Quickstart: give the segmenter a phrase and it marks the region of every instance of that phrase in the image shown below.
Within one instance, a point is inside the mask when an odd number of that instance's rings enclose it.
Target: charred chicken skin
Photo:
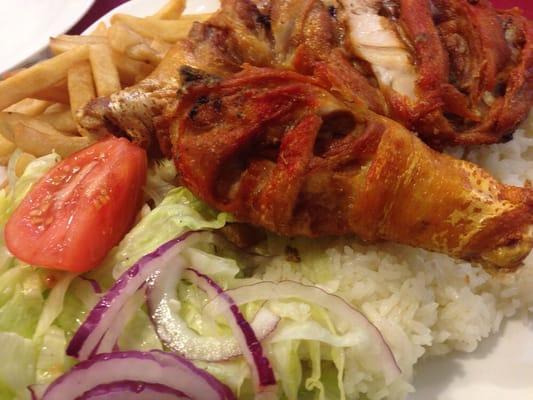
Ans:
[[[342,0],[325,3],[319,0],[273,0],[258,2],[250,0],[222,0],[220,9],[208,21],[194,25],[188,37],[178,42],[155,71],[143,83],[106,98],[97,99],[88,105],[79,117],[82,129],[98,134],[110,129],[118,134],[127,136],[145,146],[149,146],[158,129],[157,119],[169,103],[174,103],[178,81],[177,71],[181,65],[188,65],[221,77],[237,72],[246,63],[254,66],[290,69],[308,75],[316,75],[315,63],[325,61],[337,66],[335,73],[338,87],[344,87],[345,93],[365,101],[372,110],[396,120],[415,132],[430,146],[486,144],[509,140],[514,130],[526,117],[533,103],[533,24],[516,10],[498,11],[487,0]]]
[[[342,17],[348,27],[349,44],[358,56],[370,63],[390,107],[390,116],[418,133],[425,142],[437,148],[447,144],[463,145],[486,144],[509,140],[512,133],[526,117],[533,103],[533,24],[520,14],[517,9],[504,11],[495,10],[488,0],[339,0],[343,7]]]
[[[230,212],[240,220],[286,235],[316,236],[354,234],[366,241],[389,240],[476,261],[495,268],[514,269],[533,247],[530,227],[533,222],[533,190],[502,185],[477,166],[434,151],[399,124],[375,113],[360,103],[346,102],[331,92],[331,82],[287,71],[250,68],[219,82],[196,82],[188,86],[174,114],[171,129],[172,152],[183,183],[199,197],[218,209]]]
[[[502,185],[477,166],[439,153],[424,145],[423,141],[438,149],[446,144],[494,143],[505,139],[526,115],[532,103],[531,24],[516,11],[497,12],[485,0],[355,0],[324,3],[318,0],[222,0],[220,10],[204,23],[196,23],[187,37],[176,44],[159,66],[144,82],[108,97],[94,100],[79,114],[80,127],[96,135],[109,131],[175,159],[183,183],[212,206],[233,213],[237,219],[285,235],[316,236],[354,234],[366,241],[389,240],[476,261],[500,270],[513,270],[532,249],[533,190]],[[418,136],[404,127],[415,129]]]

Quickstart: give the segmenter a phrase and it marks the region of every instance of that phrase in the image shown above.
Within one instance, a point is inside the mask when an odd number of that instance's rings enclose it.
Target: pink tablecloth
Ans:
[[[128,0],[97,0],[92,7],[79,23],[72,28],[69,33],[77,34],[82,32],[95,21],[109,11],[119,5],[127,1]],[[522,8],[527,16],[533,20],[533,0],[491,0],[499,8],[510,8],[516,6]],[[191,0],[194,1],[202,1],[200,0]]]
[[[523,9],[525,14],[531,19],[533,19],[533,0],[492,0],[494,5],[499,8],[510,8],[515,6]]]

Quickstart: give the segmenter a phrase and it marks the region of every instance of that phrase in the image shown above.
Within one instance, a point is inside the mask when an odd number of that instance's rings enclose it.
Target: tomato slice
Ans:
[[[11,253],[24,262],[37,266],[71,271],[82,272],[98,266],[109,250],[119,242],[131,227],[142,204],[142,189],[146,179],[147,159],[145,151],[123,138],[112,138],[97,143],[72,155],[58,164],[36,184],[14,212],[5,228],[5,238],[6,244]]]

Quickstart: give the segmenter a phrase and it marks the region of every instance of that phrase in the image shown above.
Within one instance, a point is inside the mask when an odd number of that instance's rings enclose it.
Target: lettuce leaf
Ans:
[[[51,326],[46,330],[46,334],[40,338],[40,351],[37,358],[36,365],[36,384],[48,384],[62,374],[72,366],[73,362],[69,360],[65,353],[67,342],[65,334],[63,330],[55,326]]]
[[[60,156],[54,153],[47,155],[39,158],[31,162],[26,168],[23,174],[16,182],[12,195],[13,200],[10,209],[11,212],[22,200],[30,190],[34,183],[35,183],[56,164],[60,161]]]
[[[31,338],[38,323],[44,302],[43,295],[44,288],[39,273],[29,267],[20,267],[14,267],[21,269],[23,272],[17,275],[20,279],[14,282],[10,288],[11,296],[0,308],[0,332],[12,332],[26,338]],[[7,271],[4,275],[9,273],[12,271]]]
[[[144,255],[154,250],[159,246],[187,230],[216,229],[223,227],[230,219],[229,214],[217,212],[198,199],[186,188],[180,187],[170,191],[161,203],[156,207],[135,226],[112,252],[106,261],[105,265],[113,265],[113,276],[117,277],[132,264]]]
[[[61,313],[63,309],[65,295],[72,281],[75,277],[75,275],[71,273],[65,273],[51,290],[47,297],[34,333],[34,340],[45,334],[52,324]]]
[[[3,239],[3,229],[10,215],[34,184],[52,167],[60,160],[56,154],[51,154],[44,157],[39,158],[28,165],[23,175],[19,178],[11,178],[10,188],[0,190],[0,347],[2,351],[2,361],[0,365],[0,399],[26,399],[29,394],[27,386],[37,381],[37,362],[42,344],[32,339],[41,318],[43,318],[43,329],[48,316],[42,312],[49,292],[43,281],[43,275],[40,271],[17,260],[11,255],[5,246]],[[64,357],[64,343],[54,349],[55,355]],[[49,305],[49,312],[54,313],[52,305]]]
[[[300,341],[295,340],[293,341],[285,341],[271,344],[269,347],[269,351],[268,355],[274,369],[277,373],[278,377],[281,381],[282,390],[288,400],[299,400],[299,390],[302,380],[302,365],[299,356],[299,351]]]
[[[37,350],[34,342],[15,333],[11,332],[0,332],[0,347],[2,350],[2,362],[0,362],[0,387],[4,386],[4,392],[9,393],[16,393],[25,391],[27,386],[35,382],[35,372],[37,356]]]

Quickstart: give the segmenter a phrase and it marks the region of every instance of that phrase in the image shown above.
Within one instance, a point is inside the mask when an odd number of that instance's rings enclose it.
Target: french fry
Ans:
[[[25,70],[27,68],[17,68],[12,70],[11,70],[4,73],[0,76],[0,80],[4,80],[9,78],[15,75],[20,72]]]
[[[70,108],[66,110],[54,112],[44,113],[36,118],[50,125],[59,131],[64,132],[70,134],[77,134],[77,127]]]
[[[66,91],[66,80],[64,79],[59,82],[32,95],[36,99],[54,102],[58,102],[68,104],[68,94]],[[25,68],[20,68],[8,72],[4,75],[4,79],[12,77],[21,72],[27,69]]]
[[[191,27],[195,21],[205,21],[211,14],[201,14],[183,17],[178,20],[164,20],[153,18],[141,18],[124,14],[115,14],[112,18],[112,22],[113,24],[121,22],[123,23],[139,34],[146,37],[154,39],[160,39],[169,43],[173,43],[182,38],[186,37]]]
[[[71,109],[71,114],[73,118],[73,121],[76,120],[76,113],[90,101],[95,97],[95,92],[90,62],[85,62],[77,64],[70,69],[68,73],[68,87]]]
[[[113,51],[112,55],[114,64],[119,72],[121,82],[126,86],[132,85],[138,82],[143,79],[153,71],[155,67],[152,64],[131,59],[125,55],[119,52]]]
[[[120,90],[121,88],[120,80],[118,70],[114,64],[111,49],[107,44],[90,45],[90,61],[97,94],[99,96],[107,96]]]
[[[179,19],[182,15],[185,9],[186,4],[186,0],[169,0],[157,13],[153,15],[154,18],[163,19]]]
[[[143,43],[147,43],[147,39],[137,33],[124,24],[119,22],[110,26],[107,37],[111,48],[118,52],[125,53],[129,47],[137,45]]]
[[[74,49],[84,45],[103,44],[107,44],[107,38],[104,36],[90,36],[68,35],[62,35],[50,39],[49,47],[53,55],[57,55]]]
[[[43,156],[54,151],[63,157],[65,157],[88,146],[91,142],[89,138],[77,136],[66,136],[57,131],[53,132],[47,131],[47,132],[36,129],[34,126],[30,126],[27,122],[22,121],[15,124],[13,128],[13,143],[20,149],[37,157]]]
[[[131,59],[124,54],[116,51],[112,51],[113,62],[117,68],[119,72],[121,82],[125,85],[130,85],[134,84],[145,77],[154,69],[153,65],[145,62],[141,62]],[[60,54],[78,47],[81,45],[89,43],[94,44],[103,44],[107,43],[107,38],[97,37],[93,37],[87,42],[85,39],[81,40],[78,38],[87,38],[80,36],[74,36],[62,35],[57,38],[52,38],[50,42],[50,48],[53,54]]]
[[[55,84],[65,78],[69,69],[77,63],[88,58],[90,49],[86,46],[81,46],[72,50],[37,64],[7,79],[0,82],[0,110],[3,110],[9,106],[34,94]]]
[[[120,90],[123,85],[132,85],[145,78],[158,65],[173,43],[186,36],[194,21],[205,21],[210,14],[182,16],[185,6],[185,0],[170,0],[155,14],[147,19],[119,14],[114,16],[110,27],[101,22],[89,36],[63,35],[50,39],[50,48],[55,57],[26,69],[9,72],[0,83],[0,109],[10,112],[0,112],[0,163],[5,163],[17,147],[24,152],[15,165],[17,176],[23,172],[27,164],[33,157],[48,154],[54,150],[64,157],[88,145],[92,142],[91,137],[69,136],[77,133],[76,112],[97,96],[107,96]]]
[[[47,107],[43,114],[55,113],[62,112],[69,110],[70,110],[70,106],[65,104],[59,103],[53,103],[48,107]]]
[[[126,52],[126,55],[134,60],[143,61],[156,65],[162,60],[162,55],[157,53],[149,46],[143,43],[142,43],[129,47]]]
[[[126,54],[130,58],[140,61],[148,62],[157,65],[161,60],[164,54],[158,52],[150,46],[150,41],[132,30],[122,22],[111,25],[108,31],[108,37],[109,43],[113,50]]]
[[[11,142],[20,149],[37,157],[40,157],[55,151],[63,157],[65,157],[87,146],[92,142],[89,138],[78,136],[68,136],[64,134],[45,122],[21,114],[9,113],[4,112],[0,114],[0,133],[7,141]]]
[[[50,106],[50,102],[36,99],[27,98],[16,103],[5,109],[6,112],[18,113],[30,116],[34,116],[38,115],[42,113]]]
[[[169,51],[172,46],[172,45],[167,42],[158,39],[154,39],[149,43],[150,47],[163,56]]]
[[[107,34],[107,26],[104,22],[102,20],[90,34],[92,36],[106,36]]]
[[[69,96],[67,88],[67,79],[62,79],[62,80],[51,86],[33,94],[32,97],[36,99],[65,104],[69,104]]]
[[[0,115],[0,132],[7,140],[14,141],[14,126],[21,123],[30,127],[36,130],[44,132],[49,134],[69,136],[68,132],[59,131],[46,120],[46,113],[36,117],[33,117],[22,114],[7,112],[2,112]]]

